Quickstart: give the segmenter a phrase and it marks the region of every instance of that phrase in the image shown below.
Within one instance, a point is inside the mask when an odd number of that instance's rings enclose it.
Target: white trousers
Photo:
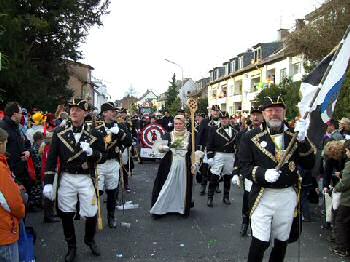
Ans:
[[[122,163],[123,165],[127,165],[128,164],[129,156],[129,148],[125,148],[123,152],[122,153]]]
[[[288,241],[291,227],[293,221],[295,208],[297,204],[297,197],[296,193],[292,187],[281,189],[275,189],[265,188],[263,195],[257,207],[254,211],[251,217],[251,221],[252,235],[256,238],[262,241],[273,241],[275,239],[282,241]]]
[[[217,152],[214,157],[213,162],[213,164],[210,170],[212,173],[213,174],[220,176],[223,175],[231,175],[233,171],[234,165],[235,157],[234,153],[225,153]]]
[[[86,174],[70,174],[64,172],[61,177],[60,184],[58,191],[58,208],[63,212],[76,212],[76,205],[79,196],[80,208],[80,212],[79,212],[82,217],[92,217],[96,215],[97,211],[97,201],[94,187],[90,176]]]
[[[97,165],[97,172],[99,176],[98,186],[100,191],[103,191],[104,189],[108,190],[112,190],[117,188],[118,187],[119,179],[119,175],[120,165],[117,160],[113,159],[109,159],[105,163]]]

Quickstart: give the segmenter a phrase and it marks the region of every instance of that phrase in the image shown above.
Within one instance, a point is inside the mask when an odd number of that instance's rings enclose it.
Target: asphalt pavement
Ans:
[[[92,256],[89,249],[83,244],[84,228],[84,220],[75,221],[77,240],[77,262],[90,261],[135,261],[144,262],[153,261],[158,262],[162,261],[173,262],[204,262],[208,261],[219,262],[224,261],[237,262],[246,261],[250,241],[249,237],[240,237],[242,191],[236,187],[232,188],[230,196],[232,203],[229,207],[222,203],[222,194],[216,194],[214,198],[214,208],[206,207],[207,196],[199,196],[200,186],[195,183],[193,191],[193,197],[195,204],[188,218],[174,214],[165,216],[157,220],[153,220],[149,214],[151,193],[158,166],[157,162],[145,162],[141,165],[137,164],[130,180],[131,193],[124,193],[125,201],[130,201],[134,204],[138,204],[138,208],[121,211],[116,210],[116,216],[120,225],[115,229],[110,229],[106,224],[106,211],[104,203],[103,211],[104,229],[96,234],[96,241],[101,249],[102,254],[99,258]],[[304,223],[301,241],[288,246],[286,262],[314,262],[323,261],[336,262],[347,261],[336,257],[329,252],[329,244],[326,239],[329,232],[321,228],[320,218],[316,214],[314,222]],[[64,257],[67,251],[62,230],[61,223],[43,224],[43,212],[29,213],[27,224],[34,227],[37,235],[36,246],[37,261],[44,262],[64,261]],[[121,225],[122,222],[130,223],[130,228]],[[268,258],[270,250],[269,248],[264,255]]]

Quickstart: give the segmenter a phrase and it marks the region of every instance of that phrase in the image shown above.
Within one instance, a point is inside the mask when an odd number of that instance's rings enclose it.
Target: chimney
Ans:
[[[303,29],[305,25],[305,23],[304,19],[296,19],[295,23],[296,31]]]
[[[287,29],[282,29],[282,28],[278,30],[278,37],[277,41],[283,41],[289,34],[289,30]]]

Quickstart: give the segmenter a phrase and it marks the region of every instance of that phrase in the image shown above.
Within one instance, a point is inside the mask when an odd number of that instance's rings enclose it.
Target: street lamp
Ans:
[[[184,83],[184,79],[183,75],[184,77],[183,71],[183,67],[180,65],[168,59],[163,59],[167,62],[173,64],[177,66],[181,69],[181,78],[182,76],[181,84],[183,87]],[[182,103],[182,108],[183,110],[184,106]]]

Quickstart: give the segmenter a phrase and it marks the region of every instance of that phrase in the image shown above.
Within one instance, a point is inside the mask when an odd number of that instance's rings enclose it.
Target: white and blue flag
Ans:
[[[334,111],[338,96],[345,81],[347,73],[349,69],[350,53],[350,26],[349,26],[343,38],[337,47],[327,56],[319,64],[305,79],[300,86],[300,90],[302,98],[298,105],[300,113],[303,117],[308,110],[310,113],[310,126],[308,132],[308,137],[317,145],[318,145],[323,136],[325,129],[325,123],[331,119]]]

